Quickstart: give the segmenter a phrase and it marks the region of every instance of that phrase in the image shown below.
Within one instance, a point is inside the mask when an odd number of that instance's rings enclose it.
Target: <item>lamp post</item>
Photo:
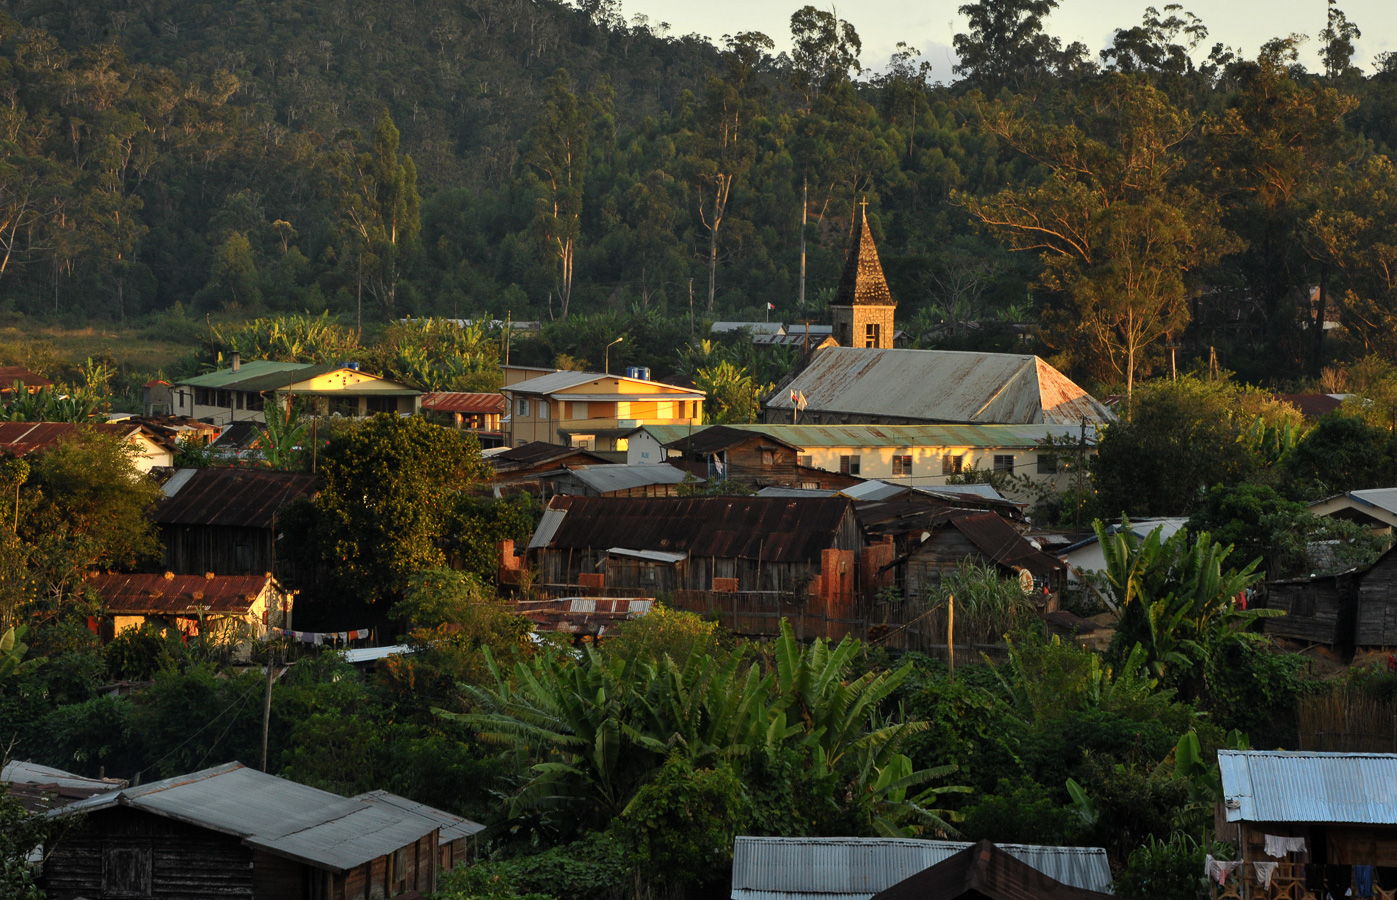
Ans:
[[[618,337],[607,345],[604,351],[604,373],[609,375],[609,353],[610,347],[623,341],[623,337]]]

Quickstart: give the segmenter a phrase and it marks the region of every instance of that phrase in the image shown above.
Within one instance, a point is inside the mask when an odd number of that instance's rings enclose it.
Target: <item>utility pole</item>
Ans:
[[[950,681],[954,681],[955,667],[954,638],[954,596],[948,594],[948,620],[947,624],[948,656],[948,672]]]
[[[688,291],[689,299],[689,313],[691,340],[694,336],[694,324],[693,301],[693,277],[689,279]]]
[[[803,311],[805,310],[806,260],[806,228],[808,220],[808,175],[803,180],[802,203],[802,212],[800,242],[799,296],[798,301],[799,308]]]

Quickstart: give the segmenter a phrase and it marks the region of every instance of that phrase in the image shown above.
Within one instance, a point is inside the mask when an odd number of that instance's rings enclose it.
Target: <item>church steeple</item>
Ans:
[[[868,223],[866,209],[868,203],[865,199],[861,204],[863,213],[860,228],[851,245],[837,292],[831,307],[832,321],[835,340],[842,346],[891,348],[893,344],[895,302],[892,298]]]

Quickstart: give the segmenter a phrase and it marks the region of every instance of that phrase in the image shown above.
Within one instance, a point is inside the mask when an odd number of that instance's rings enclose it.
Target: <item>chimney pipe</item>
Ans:
[[[241,367],[240,352],[234,351],[231,355],[231,370],[234,372],[239,372]]]

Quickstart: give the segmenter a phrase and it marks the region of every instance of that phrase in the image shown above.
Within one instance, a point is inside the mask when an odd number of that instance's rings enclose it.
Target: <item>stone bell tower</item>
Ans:
[[[862,203],[863,211],[861,226],[850,249],[834,301],[830,306],[834,338],[841,347],[893,348],[895,302],[891,296],[867,220],[865,199]]]

